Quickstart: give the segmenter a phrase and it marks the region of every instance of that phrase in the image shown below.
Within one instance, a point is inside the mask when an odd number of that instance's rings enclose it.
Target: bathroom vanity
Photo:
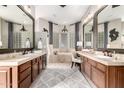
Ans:
[[[30,53],[32,54],[21,55],[21,56],[9,59],[6,59],[0,60],[0,87],[7,88],[28,88],[31,84],[37,77],[42,71],[46,63],[45,64],[46,58],[45,60],[46,56],[46,53]]]
[[[85,74],[97,87],[102,88],[123,88],[124,86],[124,61],[119,60],[115,61],[113,61],[111,57],[104,56],[100,55],[93,54],[81,52],[78,52],[78,53],[81,57],[82,61],[83,61],[81,65],[81,72]]]

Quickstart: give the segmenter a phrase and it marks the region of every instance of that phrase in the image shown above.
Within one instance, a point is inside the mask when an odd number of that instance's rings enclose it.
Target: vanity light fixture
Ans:
[[[43,28],[43,31],[48,33],[48,30],[45,28]]]
[[[27,31],[24,26],[23,24],[22,27],[20,30],[21,31]]]
[[[63,27],[62,32],[68,32],[68,31],[66,27],[65,25],[64,28]]]

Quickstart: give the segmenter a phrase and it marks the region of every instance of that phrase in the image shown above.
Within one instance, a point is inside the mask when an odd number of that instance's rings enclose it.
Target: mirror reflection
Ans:
[[[98,35],[99,39],[98,47],[100,48],[104,47],[103,48],[113,48],[124,49],[124,14],[123,9],[124,11],[124,6],[122,5],[116,6],[110,5],[112,6],[108,6],[103,10],[99,13],[98,18],[98,32],[100,32],[102,33]],[[104,46],[103,45],[104,43]]]
[[[84,48],[93,48],[93,19],[91,19],[84,27]]]
[[[14,5],[5,5],[7,6],[1,5],[0,8],[0,48],[3,49],[11,49],[26,48],[32,48],[33,46],[33,20],[22,11],[18,6]]]

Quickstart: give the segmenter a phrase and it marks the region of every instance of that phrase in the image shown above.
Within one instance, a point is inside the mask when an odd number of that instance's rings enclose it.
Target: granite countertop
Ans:
[[[86,57],[95,61],[101,63],[105,65],[112,66],[124,66],[124,60],[113,60],[113,58],[111,57],[104,56],[102,55],[94,54],[83,52],[76,52],[80,55]]]
[[[17,56],[12,58],[2,59],[0,61],[0,66],[17,66],[22,64],[33,59],[43,55],[47,53],[45,52],[35,52],[33,53],[28,54]]]

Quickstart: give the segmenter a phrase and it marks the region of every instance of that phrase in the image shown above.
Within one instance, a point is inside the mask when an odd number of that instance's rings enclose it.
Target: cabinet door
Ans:
[[[36,62],[32,62],[35,64],[32,64],[32,80],[34,81],[36,78],[38,74],[38,63],[36,58],[35,60],[32,60]]]
[[[47,58],[47,55],[45,53],[42,57],[43,66],[42,64],[43,68],[44,69],[45,69],[47,64],[47,60],[46,62]]]
[[[105,88],[105,73],[94,67],[92,67],[92,80],[96,86],[101,88]]]
[[[30,75],[19,84],[19,88],[29,88],[31,84],[31,75]]]
[[[91,66],[88,62],[84,62],[84,67],[85,73],[90,79],[91,73]]]
[[[0,67],[0,88],[10,88],[10,80],[11,82],[10,73],[10,67]]]
[[[85,72],[84,71],[84,63],[81,63],[81,73]]]
[[[38,67],[39,66],[38,70],[39,74],[42,70],[42,66],[43,68],[42,63],[42,57],[39,57],[38,60],[38,65],[39,63]]]
[[[117,81],[117,87],[122,88],[124,88],[124,67],[119,67],[117,70],[117,76],[116,74],[117,79],[116,83]]]

